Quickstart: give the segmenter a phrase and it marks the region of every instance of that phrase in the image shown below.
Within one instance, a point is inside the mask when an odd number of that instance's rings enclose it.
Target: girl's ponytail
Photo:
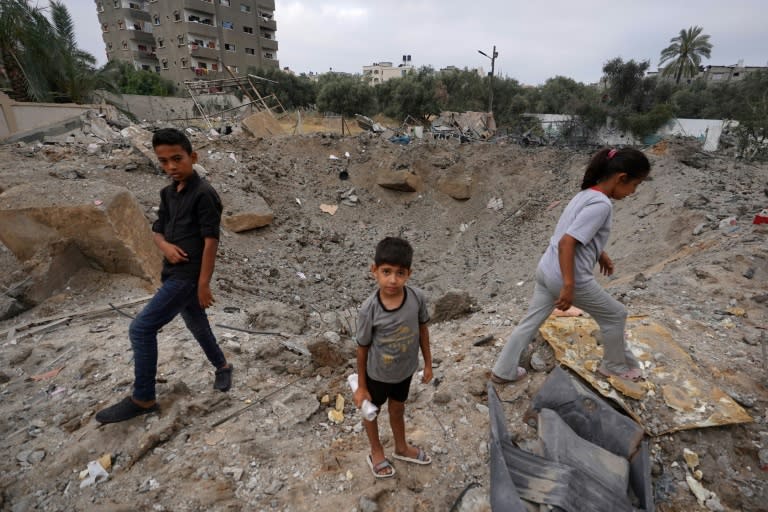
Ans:
[[[639,150],[632,148],[613,149],[609,148],[604,148],[596,153],[590,161],[586,169],[581,186],[581,190],[587,189],[596,185],[613,174],[621,172],[626,174],[633,179],[645,179],[648,175],[650,171],[650,164],[646,156]]]

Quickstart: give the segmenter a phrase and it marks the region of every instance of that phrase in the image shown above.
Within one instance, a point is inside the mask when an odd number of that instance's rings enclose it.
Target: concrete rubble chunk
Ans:
[[[399,170],[395,171],[387,170],[381,170],[377,176],[377,184],[382,187],[388,189],[406,192],[415,192],[423,190],[423,180],[417,175],[407,170]]]
[[[233,201],[233,198],[223,194],[222,199],[225,205],[225,211],[222,217],[222,225],[227,229],[233,232],[238,233],[263,227],[271,224],[274,219],[274,213],[262,196],[254,192],[248,194],[247,203],[243,201]]]
[[[64,278],[79,266],[88,265],[110,273],[122,273],[136,276],[154,283],[161,270],[161,255],[153,243],[150,227],[136,199],[127,189],[100,182],[80,182],[64,180],[53,183],[27,184],[11,188],[0,195],[0,240],[22,263],[29,262],[34,272],[47,274],[51,277]]]
[[[438,183],[438,189],[445,194],[457,200],[463,201],[471,198],[471,186],[472,180],[470,176],[457,175],[444,177]]]
[[[137,150],[149,160],[155,168],[156,170],[160,171],[154,151],[152,147],[152,133],[135,125],[131,125],[121,130],[120,134],[130,142],[131,146]]]
[[[257,112],[247,117],[241,121],[241,128],[253,137],[268,137],[285,133],[283,129],[275,117],[268,112],[267,111]]]

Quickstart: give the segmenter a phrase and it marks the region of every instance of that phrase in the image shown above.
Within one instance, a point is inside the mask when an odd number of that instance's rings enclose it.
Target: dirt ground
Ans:
[[[527,148],[504,142],[421,141],[400,146],[367,133],[345,137],[316,133],[263,139],[232,135],[213,141],[198,133],[192,139],[210,179],[227,205],[246,204],[253,193],[263,195],[275,214],[269,227],[239,234],[224,231],[214,278],[215,306],[209,311],[215,331],[235,369],[233,389],[227,395],[212,390],[213,372],[179,319],[161,331],[158,388],[161,412],[119,424],[98,426],[93,413],[131,392],[132,368],[127,318],[113,311],[87,314],[152,293],[139,279],[84,268],[40,305],[0,324],[0,510],[92,511],[315,510],[448,511],[466,488],[476,483],[455,510],[489,510],[487,376],[505,338],[523,314],[532,290],[532,274],[565,202],[577,191],[590,150]],[[703,486],[717,494],[725,511],[768,511],[768,475],[760,461],[768,447],[768,369],[760,346],[767,329],[768,229],[751,221],[768,202],[768,167],[735,160],[726,153],[699,153],[694,142],[672,141],[647,150],[654,179],[641,185],[635,195],[617,203],[608,252],[615,262],[616,276],[600,281],[635,314],[644,314],[665,327],[722,389],[741,404],[755,421],[749,423],[685,431],[650,439],[657,511],[703,511],[685,481],[684,447],[699,454]],[[396,463],[397,476],[375,481],[365,462],[369,447],[345,381],[354,370],[354,310],[374,287],[368,271],[376,242],[388,234],[410,239],[416,250],[412,283],[423,288],[434,305],[451,290],[465,291],[471,298],[460,317],[430,325],[436,379],[432,385],[414,383],[406,412],[407,437],[433,455],[430,467]],[[150,221],[166,179],[129,148],[113,147],[95,155],[78,144],[0,146],[0,192],[22,183],[101,180],[131,189]],[[520,383],[500,390],[511,433],[520,442],[536,439],[536,431],[521,419],[555,361],[539,338],[531,346],[548,363]],[[423,179],[423,191],[397,192],[376,185],[378,171],[406,168]],[[7,290],[25,279],[24,265],[0,245],[0,281]],[[112,454],[108,480],[81,489],[80,472],[104,454]],[[39,319],[69,315],[71,320],[15,339],[10,329]],[[459,202],[440,190],[444,178],[471,180],[471,198]],[[343,423],[331,423],[328,414],[339,393],[346,398]],[[393,449],[385,410],[379,423],[388,454]],[[320,204],[340,205],[334,216],[320,210]],[[736,225],[720,228],[720,221],[735,215]],[[130,316],[141,310],[139,304],[121,308]],[[473,342],[489,334],[493,341],[477,347]],[[249,333],[234,329],[278,332],[284,335]],[[349,161],[329,159],[349,152]],[[59,369],[39,380],[30,378]]]

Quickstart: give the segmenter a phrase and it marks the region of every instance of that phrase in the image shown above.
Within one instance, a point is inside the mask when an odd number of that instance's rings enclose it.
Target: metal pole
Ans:
[[[491,60],[491,72],[489,82],[489,104],[488,111],[491,115],[493,112],[493,81],[495,65],[495,60],[498,55],[496,51],[496,47],[494,44]]]

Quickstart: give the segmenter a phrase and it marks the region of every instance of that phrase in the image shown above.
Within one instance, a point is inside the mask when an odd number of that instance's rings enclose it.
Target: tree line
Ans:
[[[614,58],[604,63],[600,84],[584,84],[563,76],[556,76],[537,86],[525,86],[512,77],[493,77],[493,112],[498,126],[521,134],[536,125],[527,113],[565,114],[573,116],[575,130],[588,136],[611,119],[619,128],[641,138],[655,132],[674,117],[738,120],[741,126],[736,132],[745,147],[757,143],[761,149],[768,136],[768,73],[752,73],[740,81],[713,83],[696,78],[703,58],[710,58],[712,45],[700,26],[681,30],[660,53],[661,74],[648,75],[649,62]],[[181,93],[157,73],[135,69],[130,63],[113,61],[99,69],[95,67],[95,58],[77,47],[72,19],[63,1],[51,0],[47,9],[31,5],[29,0],[0,0],[0,60],[4,72],[0,74],[0,86],[19,101],[87,102],[94,90],[99,88],[121,93],[164,96]],[[326,73],[314,80],[275,68],[249,69],[248,73],[267,78],[258,85],[263,94],[274,93],[286,109],[309,108],[350,116],[357,114],[372,116],[381,113],[396,120],[410,116],[425,122],[442,111],[483,111],[487,109],[490,78],[468,69],[437,70],[425,65],[397,79],[370,86],[362,75]]]

